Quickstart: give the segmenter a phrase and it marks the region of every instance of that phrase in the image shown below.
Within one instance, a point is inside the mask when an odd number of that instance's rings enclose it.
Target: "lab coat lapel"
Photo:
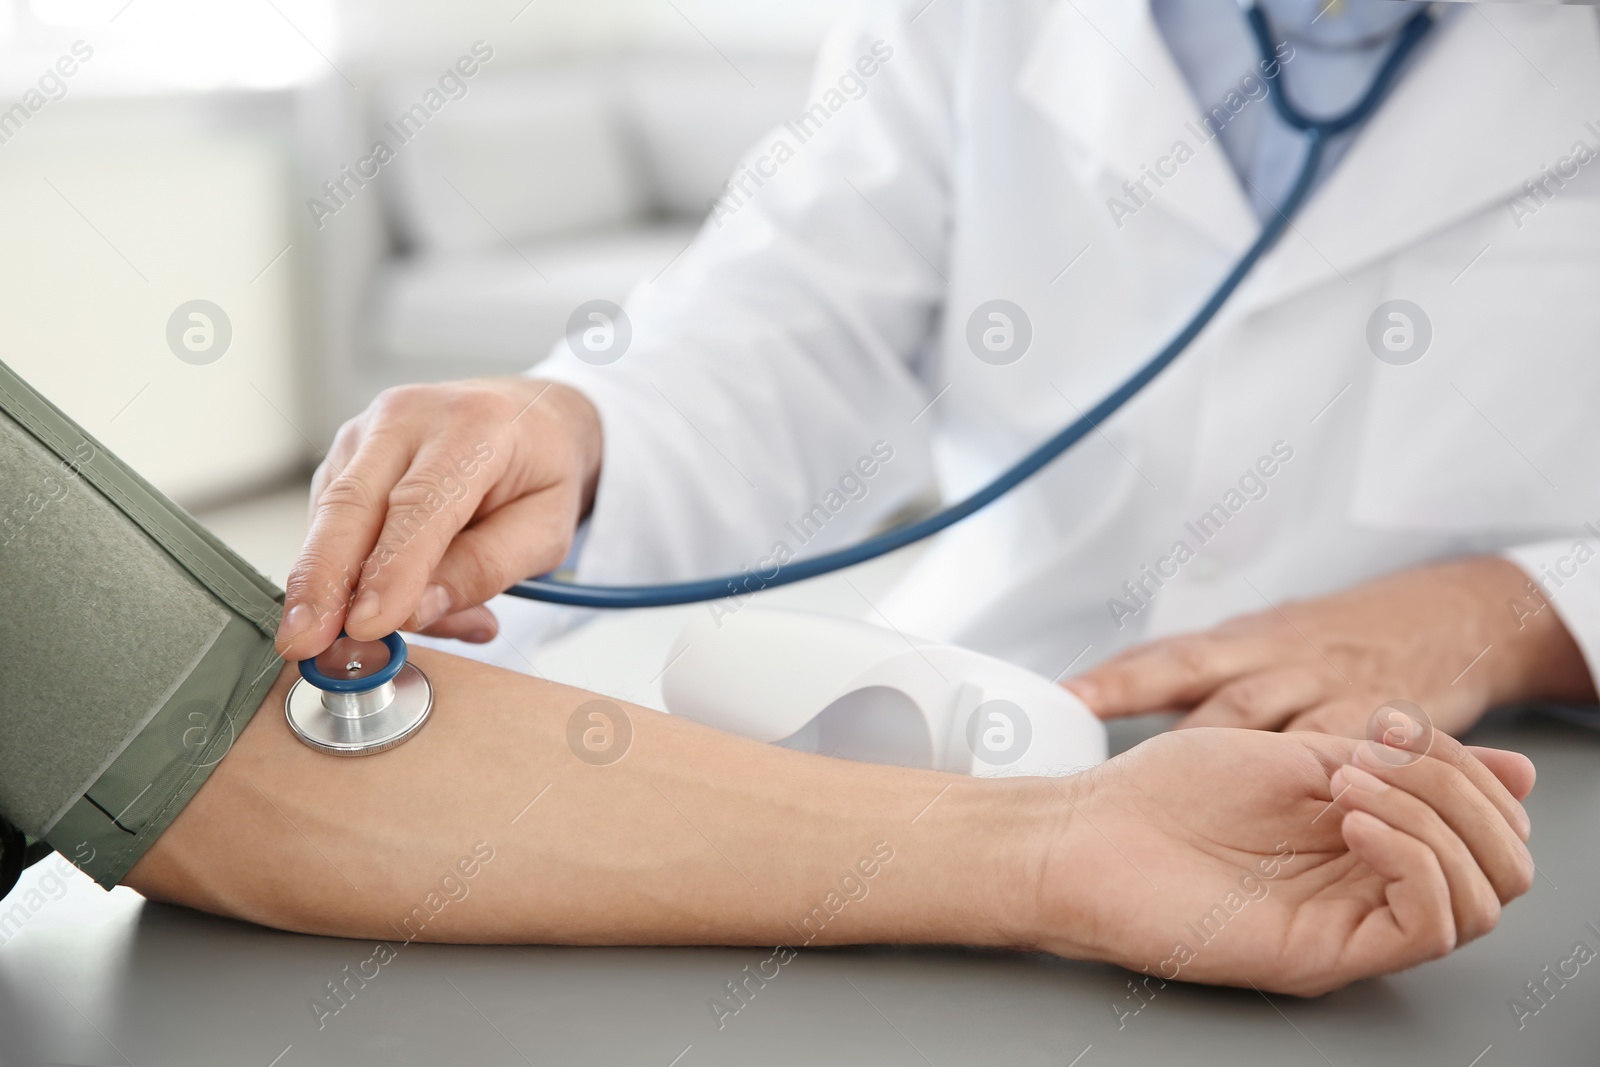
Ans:
[[[1593,11],[1586,8],[1509,5],[1462,6],[1444,23],[1321,189],[1308,202],[1293,226],[1241,290],[1226,317],[1238,318],[1321,284],[1347,279],[1354,271],[1436,234],[1456,220],[1508,201],[1581,139],[1592,146],[1600,139],[1584,125],[1600,117],[1600,61]]]
[[[1327,181],[1307,202],[1293,228],[1265,258],[1222,316],[1237,319],[1317,285],[1345,279],[1356,269],[1416,243],[1464,216],[1507,201],[1581,138],[1593,147],[1600,138],[1584,124],[1600,125],[1600,105],[1584,108],[1600,98],[1600,54],[1593,11],[1585,7],[1530,5],[1461,6],[1446,20]],[[1141,209],[1137,225],[1147,225],[1145,213],[1179,219],[1235,254],[1245,248],[1261,228],[1225,155],[1215,143],[1200,145],[1194,131],[1202,129],[1199,109],[1154,22],[1147,0],[1061,0],[1046,14],[1039,37],[1020,74],[1016,90],[1062,132],[1081,181],[1114,192],[1123,180],[1135,180],[1181,138],[1198,151]]]
[[[1061,0],[1046,14],[1039,40],[1026,59],[1017,83],[1019,96],[1049,118],[1066,137],[1072,162],[1086,188],[1100,187],[1127,203],[1135,202],[1117,186],[1144,178],[1152,194],[1140,209],[1174,216],[1232,252],[1243,251],[1260,227],[1219,144],[1207,144],[1199,110],[1154,21],[1148,2],[1141,0]],[[1180,140],[1194,153],[1174,178],[1157,187],[1144,170],[1171,156]],[[1155,221],[1141,217],[1138,226]]]

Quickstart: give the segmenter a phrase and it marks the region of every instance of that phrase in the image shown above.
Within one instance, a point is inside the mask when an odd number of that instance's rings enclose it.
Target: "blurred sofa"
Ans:
[[[307,368],[307,393],[322,448],[340,423],[392,384],[521,371],[547,355],[576,306],[598,297],[622,303],[634,285],[660,275],[687,246],[743,153],[801,109],[808,88],[810,55],[642,55],[553,61],[517,67],[502,58],[482,65],[460,97],[451,99],[416,130],[395,126],[431,84],[429,75],[390,75],[373,93],[353,94],[328,86],[302,110],[302,183],[313,192],[341,183],[316,198],[338,210],[307,224],[315,357]],[[345,176],[379,139],[395,148],[376,176],[358,188]]]

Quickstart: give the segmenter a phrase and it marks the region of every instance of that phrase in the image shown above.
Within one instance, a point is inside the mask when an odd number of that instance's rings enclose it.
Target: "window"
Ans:
[[[281,87],[328,73],[337,42],[334,0],[276,0],[253,3],[211,0],[0,0],[0,88],[9,94],[19,90],[80,40],[95,53],[79,84],[95,95],[189,90]]]

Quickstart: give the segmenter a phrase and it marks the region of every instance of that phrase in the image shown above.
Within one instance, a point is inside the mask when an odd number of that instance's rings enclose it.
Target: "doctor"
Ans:
[[[961,498],[1108,392],[1179,328],[1272,215],[1300,160],[1300,141],[1274,116],[1260,75],[1275,63],[1293,100],[1316,115],[1357,99],[1413,4],[1371,0],[1264,0],[1278,48],[1260,57],[1233,0],[909,1],[873,4],[825,48],[808,110],[751,149],[689,252],[635,295],[598,345],[573,339],[528,377],[391,390],[342,430],[316,481],[313,531],[292,579],[279,649],[293,659],[319,653],[341,630],[373,639],[398,627],[486,642],[497,630],[483,603],[517,579],[556,567],[585,519],[578,579],[615,584],[750,570],[753,587],[792,557],[847,543],[927,497]],[[1067,683],[1103,716],[1185,708],[1185,723],[1361,733],[1380,702],[1404,696],[1456,733],[1493,705],[1521,699],[1593,700],[1600,645],[1600,440],[1591,423],[1600,377],[1600,26],[1589,7],[1450,4],[1374,119],[1333,146],[1305,210],[1193,348],[1113,421],[1009,497],[940,536],[889,599],[860,605],[863,616],[1014,660]],[[456,471],[486,443],[494,455],[463,480]]]

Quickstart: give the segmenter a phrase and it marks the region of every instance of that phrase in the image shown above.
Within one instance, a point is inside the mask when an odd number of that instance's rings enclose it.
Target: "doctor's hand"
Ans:
[[[357,640],[377,640],[398,628],[478,642],[491,641],[499,625],[482,603],[517,581],[555,568],[567,554],[578,522],[591,505],[600,466],[601,434],[597,413],[580,393],[562,385],[515,377],[400,387],[383,392],[366,411],[343,426],[313,480],[311,531],[287,582],[285,613],[276,641],[279,654],[292,661],[315,656],[330,646],[343,627]]]
[[[1210,631],[1179,636],[1132,649],[1064,684],[1103,718],[1167,710],[1187,711],[1178,727],[1218,726],[1319,731],[1361,738],[1373,714],[1390,699],[1413,701],[1442,729],[1459,735],[1492,706],[1527,700],[1593,701],[1596,697],[1582,655],[1553,608],[1532,592],[1523,570],[1499,557],[1474,557],[1393,574],[1328,597],[1288,604],[1230,621]]]
[[[1534,874],[1527,815],[1519,802],[1533,788],[1533,765],[1516,753],[1464,747],[1444,734],[1422,728],[1385,734],[1394,745],[1316,735],[1216,729],[1160,735],[1100,767],[1056,783],[1070,803],[1068,828],[1047,860],[1040,881],[1044,926],[1070,932],[1040,946],[1070,957],[1106,961],[1149,974],[1131,1007],[1138,1007],[1168,979],[1216,983],[1309,996],[1440,957],[1495,928],[1504,904],[1529,890]]]

